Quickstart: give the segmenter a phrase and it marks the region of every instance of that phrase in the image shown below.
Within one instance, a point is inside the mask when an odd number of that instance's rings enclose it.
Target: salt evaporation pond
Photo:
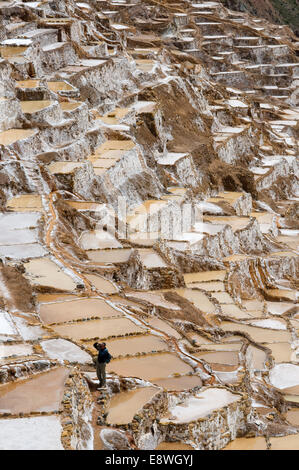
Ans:
[[[24,264],[26,272],[26,277],[34,284],[51,287],[61,290],[73,290],[76,288],[76,284],[71,277],[64,273],[54,262],[47,258],[38,258],[29,261],[29,262]]]
[[[209,415],[214,411],[230,404],[241,400],[241,395],[232,393],[226,389],[216,388],[208,388],[210,389],[198,393],[195,395],[186,399],[182,405],[179,404],[169,408],[169,413],[160,420],[161,424],[166,424],[170,422],[179,423],[187,423]]]
[[[40,345],[50,359],[55,359],[65,361],[80,363],[80,364],[91,363],[92,359],[90,355],[86,352],[73,343],[63,339],[59,338],[57,339],[52,339],[41,341]]]
[[[149,353],[155,351],[163,351],[168,349],[166,342],[162,338],[158,336],[150,335],[139,335],[137,336],[132,336],[124,338],[113,338],[108,341],[109,350],[113,357],[124,356],[127,354],[134,355],[142,352]]]
[[[61,425],[59,416],[40,416],[36,417],[15,419],[6,419],[1,421],[0,432],[0,450],[64,450],[61,441],[62,426]]]
[[[126,424],[131,422],[135,414],[142,409],[144,405],[152,399],[160,390],[160,389],[152,387],[146,387],[142,388],[139,388],[135,390],[125,391],[117,394],[113,396],[111,400],[109,405],[109,409],[107,419],[107,424]]]

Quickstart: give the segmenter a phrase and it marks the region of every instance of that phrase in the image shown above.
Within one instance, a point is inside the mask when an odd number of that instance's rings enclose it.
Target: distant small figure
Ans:
[[[106,347],[106,343],[100,343],[96,342],[93,346],[98,350],[98,355],[96,363],[96,371],[99,382],[99,386],[98,390],[106,388],[106,364],[109,363],[112,357],[108,351]]]

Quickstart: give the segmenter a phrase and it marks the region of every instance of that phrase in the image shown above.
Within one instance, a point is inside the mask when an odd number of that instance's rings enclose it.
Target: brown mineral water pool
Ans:
[[[0,52],[2,57],[5,58],[13,57],[22,55],[27,49],[29,47],[23,46],[0,46]]]
[[[221,304],[221,310],[223,314],[224,315],[237,319],[247,319],[252,318],[252,315],[245,311],[240,309],[237,305],[233,304]]]
[[[251,345],[249,345],[247,349],[247,351],[246,356],[251,368],[255,370],[264,370],[265,368],[265,363],[267,360],[267,354],[262,350]]]
[[[292,351],[291,346],[289,343],[273,343],[271,344],[265,344],[265,346],[269,348],[271,350],[273,358],[276,363],[286,362],[290,362],[291,360]]]
[[[174,289],[174,292],[185,298],[191,302],[198,308],[202,311],[208,313],[215,313],[216,309],[214,305],[209,299],[207,295],[202,292],[196,290],[185,288],[181,288],[177,289]]]
[[[122,246],[114,236],[108,232],[101,230],[93,230],[91,231],[86,231],[81,235],[79,240],[81,248],[85,250],[104,249],[111,248],[109,249],[118,248],[122,248]]]
[[[228,293],[224,292],[215,292],[211,295],[216,299],[222,304],[234,304],[234,300]]]
[[[174,328],[173,328],[167,323],[164,321],[158,318],[154,317],[155,318],[146,318],[146,322],[152,327],[159,330],[164,333],[165,333],[170,336],[172,336],[180,340],[181,336]]]
[[[217,364],[238,365],[239,362],[238,353],[233,351],[223,351],[219,352],[206,352],[194,353],[193,355],[210,363]]]
[[[103,300],[95,298],[91,299],[81,299],[49,304],[44,304],[40,306],[40,316],[43,322],[46,323],[63,322],[92,317],[97,317],[101,318],[110,317],[117,317],[122,316],[121,312],[114,309]]]
[[[177,391],[190,390],[196,387],[201,387],[202,385],[202,380],[197,376],[185,375],[187,376],[174,377],[157,380],[156,379],[155,384],[169,391]]]
[[[55,102],[50,100],[34,100],[30,101],[22,101],[20,102],[22,111],[24,113],[31,114],[42,110],[48,107]]]
[[[161,257],[154,250],[148,249],[138,249],[138,252],[141,258],[141,260],[145,267],[149,269],[154,268],[160,268],[167,267],[167,265]]]
[[[137,357],[133,357],[126,359],[117,359],[110,362],[107,367],[109,373],[113,371],[118,374],[127,377],[138,377],[145,380],[155,381],[169,376],[172,374],[177,373],[184,375],[194,370],[190,366],[179,359],[176,355],[169,353],[164,353],[158,354]]]
[[[299,426],[299,409],[294,408],[286,412],[285,415],[286,420],[291,424],[295,426]]]
[[[87,255],[89,259],[96,262],[105,263],[115,263],[115,264],[127,262],[133,250],[130,248],[128,249],[122,249],[100,250],[95,250],[87,251]]]
[[[270,437],[271,450],[298,450],[299,448],[299,434],[293,434],[295,435],[290,435],[282,437]]]
[[[225,322],[221,322],[220,328],[226,331],[240,331],[248,334],[255,342],[262,343],[274,343],[291,342],[291,334],[286,331],[281,331],[262,328],[254,327],[247,325],[237,323]]]
[[[63,395],[65,381],[70,371],[65,368],[58,368],[51,371],[33,376],[32,378],[8,384],[0,385],[0,413],[8,412],[14,414],[20,413],[43,412],[47,412],[59,410],[60,405]]]
[[[184,274],[184,279],[186,283],[202,282],[213,281],[224,281],[226,275],[226,271],[225,270],[221,270],[219,271],[207,271],[195,273],[192,273]]]
[[[266,441],[264,437],[257,437],[253,438],[238,438],[232,441],[225,447],[221,450],[247,450],[245,451],[254,450],[267,450],[267,446]]]
[[[26,277],[34,284],[51,287],[61,290],[73,290],[76,288],[76,284],[71,277],[64,273],[54,262],[47,258],[36,258],[38,259],[33,259],[26,263],[24,265],[26,272]]]
[[[40,80],[21,80],[16,82],[16,87],[19,88],[24,88],[22,89],[31,88],[36,88],[39,86],[40,82]]]
[[[113,335],[118,336],[133,333],[143,332],[146,331],[129,320],[125,318],[114,318],[116,319],[97,320],[93,320],[81,322],[76,322],[72,324],[58,325],[53,326],[53,330],[57,332],[60,336],[65,336],[73,340],[93,338],[103,339]]]
[[[280,299],[286,299],[292,301],[296,301],[296,291],[292,290],[276,289],[268,289],[267,292],[267,294],[275,298]]]
[[[109,405],[109,409],[107,419],[107,423],[112,425],[117,424],[126,424],[131,422],[135,414],[142,409],[144,405],[152,399],[160,390],[154,387],[146,387],[142,388],[139,388],[135,390],[125,391],[114,395],[111,400]]]
[[[25,139],[32,136],[36,134],[36,130],[30,129],[11,129],[0,133],[0,144],[6,146],[6,145],[10,145],[16,142],[16,141]]]
[[[83,103],[81,102],[60,102],[60,106],[63,112],[64,111],[71,111],[76,109]]]
[[[60,302],[64,300],[74,300],[79,299],[81,298],[71,294],[38,294],[37,296],[37,300],[39,303],[56,302]]]
[[[32,211],[41,211],[42,209],[42,205],[41,196],[39,195],[25,194],[27,195],[16,196],[12,198],[7,201],[7,209],[13,211],[27,212]]]
[[[225,291],[225,287],[224,283],[219,281],[220,282],[214,281],[216,282],[200,282],[190,283],[186,283],[187,287],[190,288],[195,288],[204,290],[210,292],[223,292]]]
[[[143,300],[150,303],[154,305],[163,307],[167,309],[174,310],[180,310],[180,307],[173,303],[165,300],[162,293],[157,293],[154,291],[150,291],[146,292],[130,292],[125,295],[130,298],[134,298]]]
[[[194,450],[191,446],[182,442],[169,442],[163,441],[157,446],[155,450]]]
[[[152,335],[139,335],[137,336],[132,336],[124,338],[120,338],[110,339],[107,343],[109,350],[113,357],[124,356],[127,354],[134,355],[142,352],[149,353],[155,351],[165,351],[169,349],[165,341],[161,337]]]
[[[105,278],[98,275],[90,274],[83,275],[87,278],[96,289],[103,293],[110,294],[117,293],[118,291],[117,287],[110,280],[106,279]]]
[[[67,83],[63,81],[50,81],[46,83],[48,84],[47,85],[50,90],[54,92],[65,91],[70,91],[74,90],[74,87]]]
[[[240,351],[241,348],[243,343],[241,342],[235,342],[233,343],[213,344],[206,344],[201,346],[200,349],[204,350],[215,351]]]

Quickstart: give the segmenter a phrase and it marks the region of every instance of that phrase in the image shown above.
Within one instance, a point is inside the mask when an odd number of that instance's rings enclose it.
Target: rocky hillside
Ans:
[[[8,0],[0,4],[0,449],[186,449],[207,450],[230,449],[299,449],[299,325],[298,292],[299,191],[298,178],[299,94],[298,40],[290,28],[245,13],[229,10],[218,1],[94,0],[79,2],[72,0],[49,0],[34,2]],[[95,341],[105,341],[113,358],[107,366],[107,387],[100,390],[95,370]]]
[[[265,19],[270,22],[280,24],[286,24],[290,26],[297,35],[299,35],[299,0],[221,0],[224,6],[231,9],[243,12],[247,12],[252,15]]]

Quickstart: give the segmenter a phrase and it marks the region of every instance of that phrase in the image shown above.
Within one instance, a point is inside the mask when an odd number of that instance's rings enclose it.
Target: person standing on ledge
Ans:
[[[98,390],[106,388],[106,364],[109,363],[112,357],[108,351],[106,347],[106,343],[99,343],[95,342],[93,346],[98,350],[98,355],[96,363],[96,371],[99,382],[99,386]]]

